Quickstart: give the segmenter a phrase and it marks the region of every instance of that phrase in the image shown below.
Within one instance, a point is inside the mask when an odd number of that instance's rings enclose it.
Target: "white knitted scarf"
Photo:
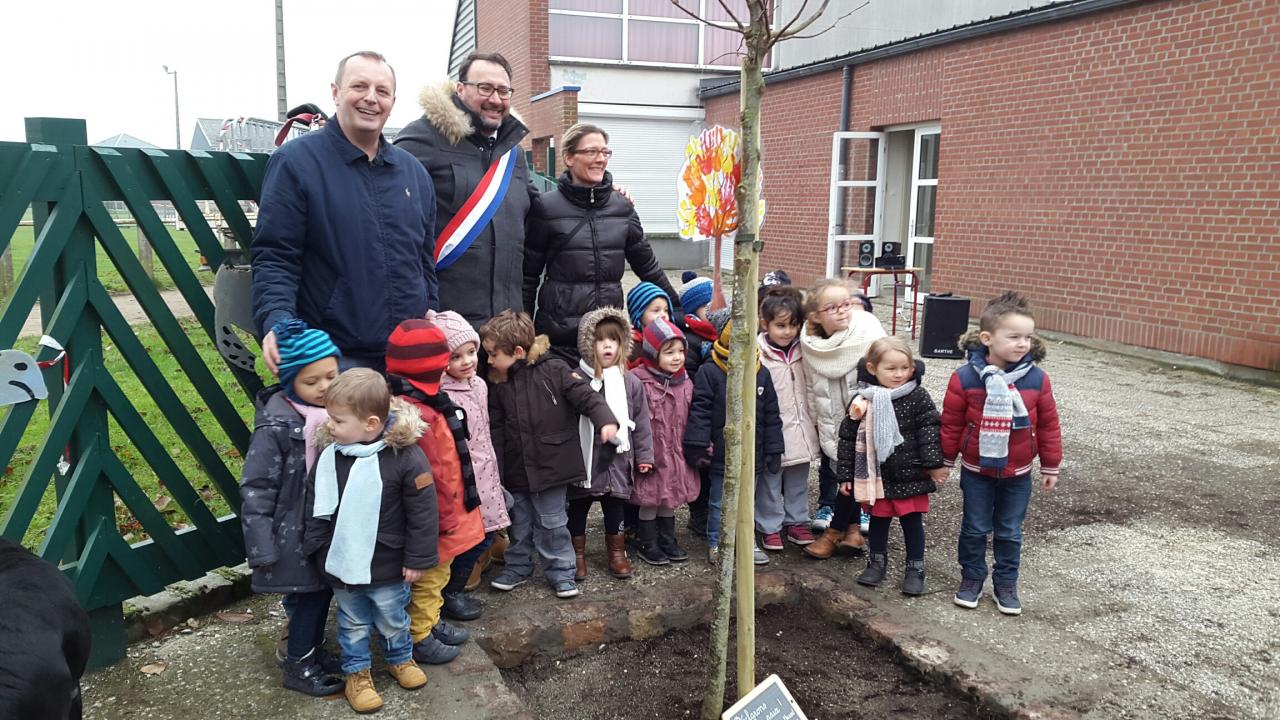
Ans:
[[[630,419],[623,371],[616,365],[604,369],[601,377],[595,377],[595,368],[587,363],[584,359],[580,359],[580,368],[591,378],[590,383],[592,389],[598,392],[603,388],[606,403],[618,422],[618,430],[614,443],[619,454],[630,451],[629,432],[635,425]],[[591,487],[591,480],[594,446],[597,436],[597,429],[588,417],[580,416],[580,444],[587,476],[581,487]]]

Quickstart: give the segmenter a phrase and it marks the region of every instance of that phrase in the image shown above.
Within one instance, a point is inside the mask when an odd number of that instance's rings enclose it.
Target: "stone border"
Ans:
[[[245,562],[235,567],[215,569],[199,579],[171,584],[162,592],[149,596],[140,596],[124,601],[125,643],[131,644],[157,636],[191,618],[216,612],[253,594],[250,586],[251,572]]]

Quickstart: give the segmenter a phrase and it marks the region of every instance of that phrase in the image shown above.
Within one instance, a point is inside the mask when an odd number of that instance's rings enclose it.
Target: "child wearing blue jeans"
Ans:
[[[1044,345],[1034,334],[1035,322],[1026,298],[1011,290],[990,301],[980,317],[979,328],[960,341],[967,353],[967,362],[955,371],[945,393],[941,423],[941,440],[945,465],[960,464],[963,513],[957,554],[963,577],[953,601],[962,608],[977,607],[988,572],[986,559],[987,535],[991,534],[995,565],[992,574],[994,598],[1000,613],[1018,616],[1022,608],[1017,589],[1023,523],[1031,497],[1033,461],[1039,456],[1043,489],[1052,490],[1058,481],[1062,452],[1059,418],[1048,375],[1037,366],[1045,355]]]
[[[428,681],[413,659],[409,617],[406,610],[410,597],[409,585],[437,564],[437,503],[431,468],[416,441],[426,428],[418,413],[403,399],[392,400],[384,377],[371,369],[355,368],[342,373],[329,387],[326,396],[329,423],[316,440],[324,448],[308,476],[304,553],[316,556],[339,604],[338,622],[346,698],[356,713],[376,712],[383,704],[371,681],[370,630],[377,627],[390,673],[405,690],[417,690]]]

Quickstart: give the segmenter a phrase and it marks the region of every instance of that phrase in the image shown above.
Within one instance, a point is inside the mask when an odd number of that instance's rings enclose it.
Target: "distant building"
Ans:
[[[225,119],[201,118],[196,121],[196,127],[188,149],[202,151],[225,151],[259,153],[272,153],[275,149],[275,138],[282,126],[282,122],[251,117]],[[289,140],[307,132],[307,128],[295,125],[290,131]],[[384,128],[384,135],[389,142],[394,140],[400,128]]]
[[[92,144],[96,146],[127,148],[152,149],[159,149],[158,146],[125,133],[121,133]]]

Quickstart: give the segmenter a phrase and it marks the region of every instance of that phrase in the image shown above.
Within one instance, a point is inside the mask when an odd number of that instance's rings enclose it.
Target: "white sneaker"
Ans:
[[[812,529],[825,530],[829,527],[833,517],[833,509],[826,506],[821,506],[815,514],[810,524]]]

